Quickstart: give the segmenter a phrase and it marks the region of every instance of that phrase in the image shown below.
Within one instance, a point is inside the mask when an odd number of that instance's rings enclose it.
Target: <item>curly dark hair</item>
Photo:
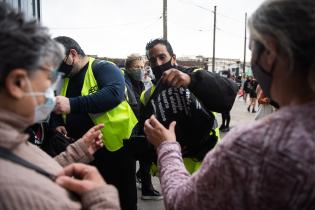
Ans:
[[[30,74],[44,65],[49,65],[54,68],[58,66],[64,57],[63,47],[52,39],[48,33],[48,29],[39,24],[35,20],[27,21],[22,13],[20,13],[15,10],[6,3],[0,2],[0,79],[0,86],[1,88],[7,75],[13,70],[17,68],[22,68],[29,72]]]

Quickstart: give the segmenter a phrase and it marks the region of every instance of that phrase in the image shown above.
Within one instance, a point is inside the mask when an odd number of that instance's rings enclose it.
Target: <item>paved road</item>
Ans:
[[[231,111],[231,121],[230,125],[233,129],[233,127],[243,123],[249,123],[253,121],[254,119],[255,114],[251,113],[248,112],[245,105],[244,101],[241,99],[236,99],[236,100],[233,107]],[[163,201],[144,201],[140,199],[141,195],[141,191],[138,190],[138,209],[141,210],[165,210],[164,206]],[[153,183],[156,189],[160,191],[160,187],[158,178],[154,177],[153,179]],[[221,115],[219,114],[218,113],[217,117],[219,125],[221,124]],[[225,133],[221,133],[221,137],[222,137],[226,134]]]

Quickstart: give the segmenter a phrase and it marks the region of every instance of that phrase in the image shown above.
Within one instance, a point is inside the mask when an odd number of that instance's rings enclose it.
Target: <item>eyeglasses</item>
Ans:
[[[56,69],[52,70],[46,67],[42,66],[40,66],[39,69],[49,72],[51,79],[52,83],[56,82],[60,76],[60,72],[58,72],[58,69]]]

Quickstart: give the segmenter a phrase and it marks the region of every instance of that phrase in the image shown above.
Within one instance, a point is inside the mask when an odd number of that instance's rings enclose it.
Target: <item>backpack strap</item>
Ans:
[[[0,147],[0,158],[2,158],[30,169],[33,170],[42,175],[45,176],[53,181],[55,181],[57,177],[54,175],[33,164],[30,162],[16,155],[9,150],[4,148]]]

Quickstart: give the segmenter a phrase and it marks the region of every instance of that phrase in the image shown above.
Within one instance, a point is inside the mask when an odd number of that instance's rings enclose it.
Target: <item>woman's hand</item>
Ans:
[[[65,188],[80,195],[84,193],[106,185],[106,183],[98,171],[95,167],[79,163],[74,163],[64,168],[57,176],[56,183]]]
[[[158,121],[154,115],[153,114],[150,118],[145,121],[144,127],[144,131],[150,143],[152,143],[156,149],[163,141],[176,141],[175,129],[176,123],[174,120],[169,126],[169,129],[167,129]]]
[[[88,130],[82,137],[82,138],[87,145],[88,147],[88,151],[90,155],[93,155],[96,151],[102,147],[103,147],[102,135],[101,130],[104,126],[104,124],[100,124],[98,125],[97,125]]]

